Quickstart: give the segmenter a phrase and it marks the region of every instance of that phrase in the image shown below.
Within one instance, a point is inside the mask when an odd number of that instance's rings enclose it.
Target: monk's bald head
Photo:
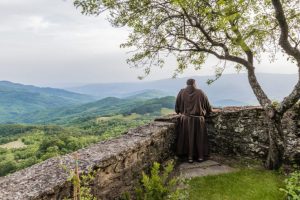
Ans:
[[[195,79],[188,79],[186,83],[187,85],[194,86],[196,83]]]

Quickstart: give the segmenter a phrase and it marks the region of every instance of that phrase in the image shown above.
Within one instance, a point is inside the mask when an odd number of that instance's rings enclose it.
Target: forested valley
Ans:
[[[33,112],[17,115],[14,119],[17,123],[11,120],[0,124],[0,176],[4,176],[8,174],[30,166],[52,157],[66,154],[72,152],[96,142],[118,136],[125,133],[130,129],[148,123],[156,117],[173,112],[175,98],[171,96],[167,97],[153,98],[141,98],[141,96],[134,96],[134,97],[123,99],[114,97],[110,97],[95,101],[91,101],[87,103],[78,103],[63,107],[57,107],[50,109],[37,110]]]

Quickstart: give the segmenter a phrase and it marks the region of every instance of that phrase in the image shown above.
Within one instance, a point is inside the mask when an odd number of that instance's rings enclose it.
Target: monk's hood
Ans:
[[[195,92],[196,88],[193,86],[189,86],[191,85],[187,86],[185,90],[188,94],[192,96]]]

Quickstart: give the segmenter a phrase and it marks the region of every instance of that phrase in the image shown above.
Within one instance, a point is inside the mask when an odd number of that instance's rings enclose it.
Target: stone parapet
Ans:
[[[74,154],[78,155],[79,171],[82,173],[86,173],[91,170],[96,170],[96,174],[92,190],[96,197],[103,200],[108,199],[113,199],[120,196],[124,192],[132,189],[135,184],[140,178],[142,170],[148,170],[154,161],[161,162],[170,157],[173,153],[174,135],[174,123],[164,122],[155,122],[130,130],[123,136],[110,140],[101,142],[80,150],[74,153],[63,156],[49,159],[33,166],[4,177],[0,177],[0,200],[29,200],[41,199],[46,200],[62,199],[68,196],[72,193],[72,188],[71,183],[67,180],[71,173],[65,168],[74,169],[75,165]]]
[[[62,199],[68,196],[72,193],[72,188],[71,183],[67,180],[71,173],[64,168],[74,169],[75,163],[74,154],[78,155],[79,169],[80,173],[88,173],[89,170],[96,172],[94,183],[91,185],[94,195],[99,199],[114,199],[118,197],[126,191],[131,191],[139,180],[143,170],[147,171],[154,161],[162,162],[167,159],[171,158],[174,154],[174,150],[176,133],[176,125],[179,115],[171,115],[159,118],[147,125],[132,129],[120,137],[98,143],[68,155],[52,158],[28,168],[4,177],[0,177],[0,200],[35,200],[40,199],[47,200]],[[267,154],[268,149],[267,126],[265,120],[264,110],[259,107],[227,107],[227,108],[216,110],[206,119],[208,131],[209,139],[210,152],[226,156],[238,156],[264,160]],[[286,113],[282,122],[284,132],[287,139],[287,145],[285,156],[286,161],[300,164],[300,109],[296,108]]]

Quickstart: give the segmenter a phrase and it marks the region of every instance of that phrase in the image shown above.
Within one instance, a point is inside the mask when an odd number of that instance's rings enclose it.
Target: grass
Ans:
[[[128,121],[137,119],[141,117],[141,115],[134,113],[131,114],[126,116],[125,116],[121,114],[107,117],[98,117],[96,120],[97,123],[104,122],[102,121],[117,120],[123,120]]]
[[[162,116],[170,114],[174,114],[175,113],[174,109],[164,108],[161,109],[161,114]]]
[[[233,173],[211,176],[192,178],[189,183],[190,187],[189,190],[190,200],[283,200],[285,196],[283,192],[279,191],[279,187],[284,187],[283,181],[284,177],[275,172],[271,171],[262,170],[254,169],[240,169],[242,170]]]
[[[12,149],[16,149],[25,147],[28,146],[24,144],[21,140],[21,139],[14,141],[1,145],[0,144],[0,148]]]

